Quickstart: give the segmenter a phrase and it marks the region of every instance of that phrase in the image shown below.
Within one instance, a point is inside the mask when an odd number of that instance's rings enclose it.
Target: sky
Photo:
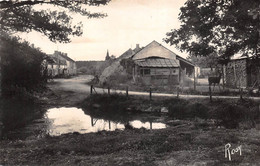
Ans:
[[[110,55],[114,55],[118,57],[130,48],[134,49],[138,43],[142,48],[154,40],[155,40],[168,48],[177,54],[185,58],[189,54],[178,51],[175,47],[163,42],[163,38],[166,38],[166,33],[179,27],[180,23],[178,20],[178,15],[180,12],[180,7],[183,6],[186,0],[112,0],[107,6],[89,7],[90,11],[107,13],[108,16],[102,19],[88,19],[77,14],[72,14],[73,21],[78,22],[82,21],[83,25],[83,35],[79,37],[72,37],[72,42],[67,44],[50,42],[47,37],[37,32],[26,33],[20,34],[21,37],[38,47],[44,52],[48,54],[52,54],[56,50],[63,52],[76,61],[91,60],[104,60],[108,49]],[[40,7],[42,9],[51,7],[46,5]]]

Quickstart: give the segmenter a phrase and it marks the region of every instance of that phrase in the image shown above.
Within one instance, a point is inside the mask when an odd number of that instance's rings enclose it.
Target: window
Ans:
[[[150,69],[142,69],[141,68],[140,73],[142,76],[146,75],[150,75]]]

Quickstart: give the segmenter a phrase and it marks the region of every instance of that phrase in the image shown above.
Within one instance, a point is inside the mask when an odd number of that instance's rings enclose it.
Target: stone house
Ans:
[[[54,77],[59,76],[67,76],[76,75],[77,73],[77,71],[76,62],[69,57],[68,57],[67,53],[63,53],[58,51],[55,51],[54,54],[49,55],[48,61],[48,67],[47,65],[48,70],[48,74]]]

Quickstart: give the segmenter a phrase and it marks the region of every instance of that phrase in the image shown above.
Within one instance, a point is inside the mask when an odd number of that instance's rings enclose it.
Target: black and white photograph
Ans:
[[[254,0],[0,0],[0,166],[14,165],[43,166],[55,165],[110,166],[260,166],[260,0]]]

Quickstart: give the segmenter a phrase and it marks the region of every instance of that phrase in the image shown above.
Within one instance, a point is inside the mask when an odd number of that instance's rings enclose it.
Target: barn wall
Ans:
[[[136,76],[135,80],[140,83],[140,82],[145,85],[151,85],[162,86],[175,85],[179,84],[179,68],[141,68],[139,67],[136,71]],[[144,74],[143,70],[141,69],[148,69],[150,70],[150,74]]]

